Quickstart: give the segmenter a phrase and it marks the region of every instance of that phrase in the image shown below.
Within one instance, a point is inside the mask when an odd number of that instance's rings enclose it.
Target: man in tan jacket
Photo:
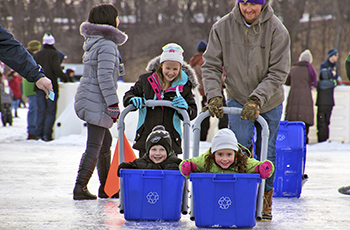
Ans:
[[[261,126],[255,121],[260,114],[267,121],[270,133],[268,147],[267,159],[275,164],[276,152],[275,144],[282,112],[282,103],[284,99],[283,85],[290,69],[290,38],[287,30],[278,18],[274,14],[268,0],[238,0],[232,11],[214,24],[209,35],[209,39],[207,49],[203,56],[204,62],[202,68],[204,89],[209,103],[205,109],[209,109],[211,115],[219,118],[223,116],[221,92],[221,69],[223,65],[227,76],[225,80],[228,106],[242,108],[241,115],[229,114],[229,126],[236,135],[239,143],[246,147],[251,149],[255,126],[257,133],[261,133]],[[266,180],[264,203],[262,217],[266,221],[272,219],[272,199],[275,174]],[[260,159],[261,136],[258,134],[256,143],[256,154]]]

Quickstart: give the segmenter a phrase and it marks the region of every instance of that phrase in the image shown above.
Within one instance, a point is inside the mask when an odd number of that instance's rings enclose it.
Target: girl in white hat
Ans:
[[[249,157],[250,153],[249,150],[239,144],[233,131],[227,128],[219,130],[212,140],[212,146],[202,155],[182,161],[179,168],[184,176],[188,179],[191,172],[200,172],[223,173],[259,173],[262,179],[266,179],[272,175],[274,171],[274,166],[269,160],[261,161]]]

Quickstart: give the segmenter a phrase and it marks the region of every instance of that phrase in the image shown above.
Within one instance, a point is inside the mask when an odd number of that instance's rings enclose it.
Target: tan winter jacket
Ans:
[[[203,56],[204,62],[201,68],[203,73],[203,81],[204,87],[208,100],[217,96],[221,96],[221,77],[222,67],[223,65],[226,73],[226,90],[228,99],[234,99],[244,106],[248,97],[254,95],[260,99],[261,113],[266,112],[276,107],[282,103],[284,99],[283,85],[290,69],[290,39],[288,31],[280,21],[274,14],[273,9],[268,5],[263,9],[260,15],[250,28],[245,26],[237,3],[231,12],[215,23],[212,27],[209,38],[207,49]]]

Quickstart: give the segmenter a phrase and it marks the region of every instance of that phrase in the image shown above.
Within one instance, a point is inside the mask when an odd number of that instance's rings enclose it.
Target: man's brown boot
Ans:
[[[275,189],[273,189],[269,191],[265,191],[264,194],[263,208],[262,215],[262,221],[271,221],[272,219],[272,198],[274,190]]]

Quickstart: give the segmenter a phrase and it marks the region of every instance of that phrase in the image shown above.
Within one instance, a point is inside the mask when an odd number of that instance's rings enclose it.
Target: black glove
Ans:
[[[210,114],[212,117],[216,116],[218,118],[222,118],[223,116],[223,98],[219,96],[210,99],[208,104],[202,109],[202,112],[209,110]]]
[[[120,170],[123,169],[136,169],[136,168],[133,163],[122,162],[118,167],[118,169],[117,174],[119,178],[120,176]]]
[[[243,108],[241,112],[241,119],[250,120],[255,121],[258,117],[260,113],[260,100],[255,96],[249,97]]]

